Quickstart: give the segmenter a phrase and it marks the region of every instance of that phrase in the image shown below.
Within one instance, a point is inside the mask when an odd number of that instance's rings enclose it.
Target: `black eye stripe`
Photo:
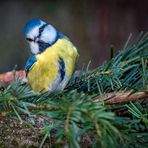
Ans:
[[[36,38],[40,38],[41,34],[44,30],[44,28],[49,24],[46,24],[42,25],[39,29],[39,33],[37,37],[36,36],[35,39],[27,38],[26,39],[27,41],[32,42],[36,40],[37,39]]]
[[[38,34],[37,38],[40,38],[41,34],[44,30],[44,28],[49,24],[45,24],[39,28],[39,36]]]
[[[34,41],[33,39],[29,38],[27,38],[27,41],[31,42]]]

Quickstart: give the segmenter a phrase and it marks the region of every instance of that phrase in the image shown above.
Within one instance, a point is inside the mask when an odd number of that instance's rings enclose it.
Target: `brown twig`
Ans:
[[[56,106],[43,106],[39,105],[41,106],[28,107],[28,110],[31,111],[38,111],[36,110],[48,111],[59,110],[60,108]],[[6,114],[10,114],[8,113],[13,111],[11,108],[9,112],[0,112],[0,117],[4,117],[8,115]],[[21,113],[19,114],[23,115],[26,113]]]
[[[109,93],[105,94],[103,98],[97,98],[93,101],[96,102],[101,102],[102,100],[106,103],[104,104],[111,104],[109,105],[118,104],[123,104],[128,102],[133,101],[144,99],[148,99],[148,93],[146,92],[138,92],[134,93],[128,92],[116,92],[112,93]]]
[[[47,111],[55,110],[59,110],[60,108],[56,106],[40,106],[42,105],[38,106],[32,107],[27,108],[31,111],[42,110],[49,110]]]
[[[128,92],[115,92],[111,93],[108,93],[103,96],[104,97],[96,98],[95,97],[94,102],[99,102],[104,101],[106,105],[107,104],[109,105],[118,104],[122,104],[127,103],[131,101],[143,100],[143,99],[147,100],[146,99],[148,100],[148,93],[146,92],[138,92],[134,93]],[[31,107],[27,108],[31,111],[42,110],[49,110],[47,111],[54,110],[59,110],[60,108],[56,106],[33,106],[35,107]],[[6,116],[6,113],[4,112],[0,112],[0,116]]]

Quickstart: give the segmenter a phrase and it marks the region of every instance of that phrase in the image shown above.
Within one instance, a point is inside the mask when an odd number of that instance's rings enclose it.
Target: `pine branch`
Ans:
[[[116,92],[112,93],[108,93],[103,96],[100,98],[96,97],[98,98],[92,99],[94,103],[95,102],[100,102],[104,101],[105,104],[110,105],[119,104],[123,104],[127,103],[131,101],[136,101],[146,99],[144,100],[148,100],[148,93],[146,92],[138,92],[134,93],[128,92]],[[56,106],[46,105],[38,105],[34,106],[28,107],[29,111],[33,112],[32,111],[40,110],[44,111],[43,110],[47,111],[60,110],[60,107]],[[0,116],[5,116],[8,114],[5,112],[0,112]],[[10,112],[14,111],[11,108]]]
[[[42,123],[42,127],[37,128],[37,130],[44,129],[41,131],[44,136],[40,146],[43,146],[49,136],[51,141],[55,141],[52,144],[57,147],[65,146],[74,147],[78,147],[86,145],[87,141],[89,143],[88,147],[97,147],[98,145],[101,147],[120,147],[124,145],[124,147],[132,147],[134,142],[134,147],[147,146],[148,140],[148,130],[147,126],[148,122],[148,103],[140,103],[143,101],[136,101],[141,99],[147,100],[148,94],[145,90],[147,90],[148,82],[147,76],[148,76],[148,65],[147,61],[148,57],[148,33],[142,33],[135,43],[130,44],[130,37],[123,48],[114,58],[93,70],[87,70],[87,72],[78,77],[73,77],[64,91],[57,93],[58,92],[52,94],[46,93],[42,94],[33,92],[30,87],[26,85],[23,81],[19,79],[13,82],[2,90],[0,92],[0,113],[3,117],[1,118],[8,118],[17,116],[18,122],[22,123],[27,122],[34,127],[36,122]],[[115,114],[121,111],[126,111],[122,114]],[[46,119],[40,119],[40,116],[44,116]],[[84,140],[82,144],[82,138],[90,140]],[[133,105],[128,102],[134,101]],[[121,105],[121,104],[129,103],[126,105]],[[13,127],[9,128],[13,130]],[[22,117],[25,116],[25,119]]]

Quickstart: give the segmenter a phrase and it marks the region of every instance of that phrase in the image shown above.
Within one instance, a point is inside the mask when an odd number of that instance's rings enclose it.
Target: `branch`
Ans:
[[[105,94],[103,98],[97,98],[93,101],[96,102],[105,101],[105,104],[113,105],[114,104],[121,104],[126,103],[132,101],[140,100],[144,99],[148,99],[148,93],[146,92],[138,92],[134,93],[128,92],[115,92],[117,93],[113,92],[115,93],[109,93]]]
[[[47,111],[59,110],[60,108],[61,107],[53,106],[43,106],[39,105],[41,106],[28,107],[29,111],[34,111],[41,110],[44,111],[42,110]],[[1,112],[0,113],[0,117],[4,117],[8,115],[8,114],[14,110],[10,109],[10,112],[3,112],[5,111]],[[21,113],[19,114],[23,115],[26,113]]]
[[[99,102],[104,101],[105,103],[106,104],[111,105],[118,104],[122,104],[127,103],[131,101],[134,101],[146,99],[148,100],[148,93],[146,92],[138,92],[134,93],[128,92],[116,92],[112,93],[108,93],[103,96],[104,97],[99,97],[94,99],[94,102]],[[41,106],[29,107],[28,108],[30,111],[43,110],[49,111],[54,110],[59,110],[60,108],[56,106],[43,106],[39,105]],[[0,117],[5,116],[8,114],[5,112],[0,112]]]
[[[29,107],[30,112],[31,111],[42,110],[48,111],[55,110],[59,110],[60,108],[56,106],[43,106],[39,105],[41,106]]]
[[[2,87],[6,85],[8,85],[14,80],[20,77],[25,78],[26,78],[26,72],[24,70],[21,70],[17,71],[11,71],[1,74],[0,75],[0,87]]]

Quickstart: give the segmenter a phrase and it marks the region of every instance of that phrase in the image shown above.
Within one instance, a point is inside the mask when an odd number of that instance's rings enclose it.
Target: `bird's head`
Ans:
[[[24,33],[27,40],[30,46],[30,47],[32,54],[36,54],[40,53],[45,50],[45,49],[53,44],[57,39],[57,34],[58,34],[56,30],[52,25],[48,24],[45,22],[39,19],[33,19],[29,21],[28,21],[25,26],[24,29]]]

